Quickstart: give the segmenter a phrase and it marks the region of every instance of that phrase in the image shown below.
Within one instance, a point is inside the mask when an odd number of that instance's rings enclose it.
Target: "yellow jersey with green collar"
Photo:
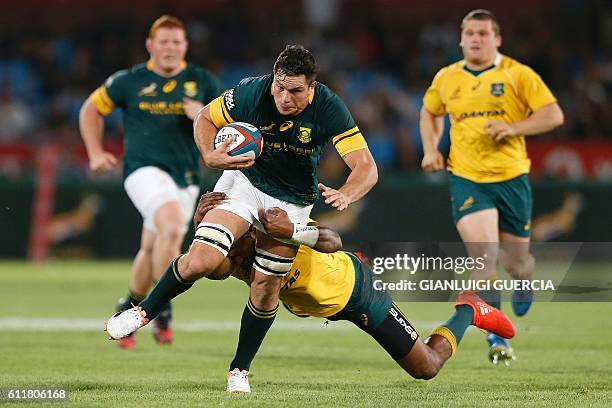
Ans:
[[[447,169],[455,175],[477,182],[488,183],[505,181],[530,172],[530,161],[527,154],[524,136],[520,135],[505,138],[497,143],[489,139],[484,127],[487,122],[497,120],[511,124],[528,118],[532,113],[545,106],[556,102],[556,99],[539,75],[529,67],[499,53],[492,68],[477,73],[471,72],[466,68],[464,60],[445,67],[437,73],[423,100],[425,108],[434,115],[439,116],[449,113],[451,125],[451,146]]]
[[[289,273],[284,277],[280,293],[280,298],[288,309],[294,314],[303,317],[311,316],[316,317],[329,317],[341,311],[347,304],[353,291],[355,283],[355,268],[352,260],[347,253],[340,251],[332,253],[322,253],[304,245],[301,245]]]

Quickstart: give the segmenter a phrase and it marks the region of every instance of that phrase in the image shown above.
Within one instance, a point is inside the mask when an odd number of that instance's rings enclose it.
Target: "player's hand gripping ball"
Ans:
[[[263,144],[263,136],[258,128],[250,124],[242,122],[235,122],[227,125],[220,129],[214,139],[214,145],[215,149],[228,139],[232,140],[227,149],[227,153],[231,156],[236,156],[245,155],[253,159],[257,159],[261,155]]]

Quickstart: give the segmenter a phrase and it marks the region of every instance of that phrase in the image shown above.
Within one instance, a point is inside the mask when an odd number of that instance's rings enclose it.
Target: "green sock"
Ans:
[[[121,300],[120,299],[120,303],[117,308],[117,311],[120,311],[127,310],[140,303],[143,299],[143,297],[138,296],[134,295],[132,291],[129,291],[127,296]]]
[[[278,305],[272,311],[263,311],[258,309],[253,306],[250,298],[243,312],[241,320],[241,325],[237,350],[234,358],[230,365],[230,371],[235,368],[248,371],[253,360],[266,334],[273,322],[278,309]]]
[[[186,280],[182,278],[178,270],[178,260],[180,257],[174,260],[147,298],[144,299],[140,304],[146,313],[149,320],[154,319],[163,309],[168,307],[169,301],[192,287],[195,282]]]
[[[443,324],[432,332],[432,334],[439,335],[448,340],[451,346],[452,354],[454,354],[468,327],[472,324],[474,316],[474,312],[471,306],[467,305],[461,305],[456,308],[454,313],[447,322]]]

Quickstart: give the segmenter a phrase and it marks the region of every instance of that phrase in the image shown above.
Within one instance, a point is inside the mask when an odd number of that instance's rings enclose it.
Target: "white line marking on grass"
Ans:
[[[104,329],[105,319],[81,319],[45,318],[0,317],[0,330],[9,331],[44,331],[48,332],[61,331],[74,331],[79,332],[100,331]],[[306,320],[287,321],[281,320],[274,322],[272,330],[285,331],[335,331],[356,330],[353,324],[344,321],[332,322],[326,325],[324,319],[313,318]],[[193,332],[232,331],[238,331],[240,327],[240,321],[203,321],[178,321],[174,325],[176,331]],[[415,322],[415,326],[425,329],[435,328],[440,322]],[[145,329],[149,329],[148,325]]]

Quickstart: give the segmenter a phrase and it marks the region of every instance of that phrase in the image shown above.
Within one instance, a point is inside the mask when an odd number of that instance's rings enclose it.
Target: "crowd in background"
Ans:
[[[114,71],[147,60],[144,42],[149,25],[161,14],[173,14],[186,21],[190,43],[189,60],[208,68],[219,76],[228,88],[243,77],[270,72],[275,58],[286,43],[300,43],[312,50],[319,63],[319,77],[345,100],[367,140],[381,171],[418,169],[421,157],[418,119],[422,96],[438,69],[461,58],[459,46],[459,24],[463,15],[472,8],[469,2],[442,1],[429,4],[388,0],[304,0],[300,3],[270,0],[252,1],[211,0],[165,3],[157,1],[115,2],[39,2],[26,0],[0,16],[0,144],[39,143],[52,139],[69,146],[79,146],[78,111],[85,98]],[[503,39],[502,52],[533,67],[544,79],[558,98],[566,116],[566,124],[548,137],[568,139],[607,138],[612,144],[612,7],[605,1],[577,1],[573,0],[530,2],[518,0],[509,4],[491,1],[487,4],[501,22]],[[120,112],[116,112],[107,121],[108,139],[121,138]]]

